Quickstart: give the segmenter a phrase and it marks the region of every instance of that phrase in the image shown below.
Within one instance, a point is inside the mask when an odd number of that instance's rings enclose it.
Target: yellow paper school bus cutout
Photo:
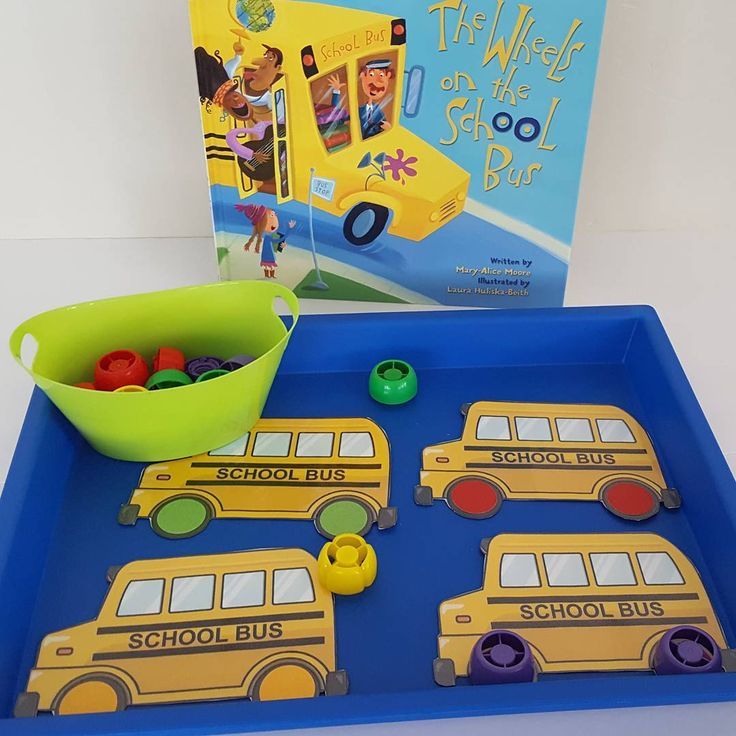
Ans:
[[[238,187],[242,199],[263,189],[263,179],[274,179],[277,200],[280,204],[294,199],[344,219],[342,232],[351,244],[364,247],[380,236],[390,219],[389,233],[419,242],[462,213],[471,176],[437,149],[402,126],[400,114],[417,115],[425,71],[418,66],[405,74],[407,31],[406,20],[366,11],[288,0],[273,0],[275,15],[271,27],[258,33],[239,30],[229,7],[234,1],[191,0],[195,42],[211,53],[219,50],[225,59],[237,36],[242,40],[245,61],[263,55],[263,46],[278,48],[283,53],[282,76],[272,86],[272,127],[264,133],[238,136],[235,143],[274,154],[265,166],[232,154],[232,141],[225,138],[236,127],[243,128],[249,125],[224,115],[219,107],[204,103],[202,113],[210,183]],[[363,76],[372,73],[388,86],[373,112],[365,90],[370,90],[371,81]],[[248,63],[238,68],[237,79],[247,75]],[[254,110],[254,120],[262,117],[262,108]],[[310,169],[316,177],[310,193]],[[204,19],[198,27],[196,18]]]
[[[136,561],[124,566],[115,574],[97,619],[45,636],[25,691],[16,702],[16,716],[34,716],[39,710],[62,714],[117,711],[132,705],[188,702],[236,698],[259,700],[283,699],[347,693],[347,673],[336,669],[333,605],[332,595],[319,584],[316,559],[301,549],[280,549],[190,557]]]
[[[693,564],[674,546],[656,534],[615,533],[611,534],[505,534],[494,537],[487,548],[482,589],[444,601],[439,608],[438,658],[434,662],[435,681],[442,686],[455,685],[455,678],[469,676],[474,684],[532,680],[536,673],[654,670],[660,674],[711,672],[734,669],[734,652],[729,651],[717,616]]]
[[[661,504],[671,509],[680,507],[680,493],[666,486],[651,440],[638,422],[626,412],[614,406],[496,402],[478,402],[463,408],[466,417],[463,436],[460,440],[427,447],[423,453],[420,483],[415,489],[415,503],[430,506],[435,499],[444,499],[456,513],[471,518],[488,518],[498,513],[504,500],[576,500],[599,501],[616,516],[632,520],[644,520],[656,514]]]
[[[224,447],[199,456],[148,466],[142,473],[139,486],[117,516],[120,524],[134,524],[138,518],[150,518],[154,531],[167,538],[190,537],[204,530],[212,518],[313,519],[319,532],[329,538],[341,533],[366,534],[375,522],[381,530],[394,526],[397,519],[396,509],[389,506],[389,444],[383,429],[369,419],[356,418],[332,419],[261,419],[248,434]]]

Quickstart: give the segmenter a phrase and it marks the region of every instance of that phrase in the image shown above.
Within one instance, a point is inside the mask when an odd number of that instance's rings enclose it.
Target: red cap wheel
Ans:
[[[114,391],[118,388],[130,385],[144,385],[150,374],[147,364],[140,354],[131,350],[118,350],[107,354],[100,358],[95,366],[94,383],[97,390]]]

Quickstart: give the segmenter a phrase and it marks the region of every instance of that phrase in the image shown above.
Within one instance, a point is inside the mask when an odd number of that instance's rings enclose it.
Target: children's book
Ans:
[[[583,158],[606,0],[272,0],[190,0],[196,65],[217,252],[223,279],[277,279],[303,297],[487,307],[561,306],[568,271]]]

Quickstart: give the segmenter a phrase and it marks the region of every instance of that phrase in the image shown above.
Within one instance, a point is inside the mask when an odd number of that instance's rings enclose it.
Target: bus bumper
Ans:
[[[668,509],[678,509],[681,505],[681,497],[678,491],[673,488],[666,488],[661,491],[662,504]]]
[[[346,670],[337,670],[328,673],[325,682],[325,695],[330,696],[336,696],[347,695],[349,688],[349,682]]]
[[[13,714],[15,718],[28,718],[37,717],[39,710],[40,694],[36,692],[21,692],[18,696],[15,703]]]
[[[117,519],[119,524],[133,526],[139,517],[140,505],[136,504],[125,504],[120,507]]]
[[[398,511],[396,507],[384,507],[379,510],[377,517],[377,527],[381,530],[394,527],[397,523],[398,515]]]

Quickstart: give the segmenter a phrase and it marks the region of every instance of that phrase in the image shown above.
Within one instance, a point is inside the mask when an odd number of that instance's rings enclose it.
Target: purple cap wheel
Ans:
[[[694,626],[680,626],[669,630],[659,641],[654,651],[653,660],[653,668],[658,675],[711,673],[722,671],[722,658],[720,649],[714,639],[706,632]]]
[[[243,354],[231,358],[222,363],[221,368],[231,372],[237,370],[254,361],[255,357]]]
[[[222,360],[213,356],[201,356],[188,361],[185,368],[187,374],[194,380],[195,380],[201,375],[210,371],[219,369],[222,364]]]
[[[471,684],[495,684],[529,682],[533,681],[535,676],[534,660],[527,642],[517,634],[504,630],[497,630],[482,636],[475,645],[471,653],[468,671]]]

